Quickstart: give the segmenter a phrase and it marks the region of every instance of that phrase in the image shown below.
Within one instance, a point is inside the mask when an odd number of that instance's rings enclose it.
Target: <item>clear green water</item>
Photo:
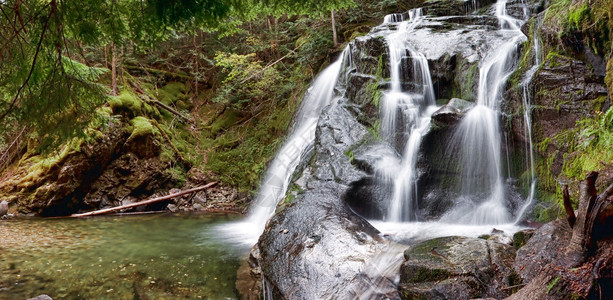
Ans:
[[[90,218],[86,219],[37,219],[0,221],[0,299],[24,299],[46,293],[54,299],[216,299],[238,298],[235,288],[236,274],[240,258],[245,255],[245,251],[237,250],[220,241],[213,232],[214,226],[233,220],[236,216],[216,215],[178,215],[159,214],[153,215]]]

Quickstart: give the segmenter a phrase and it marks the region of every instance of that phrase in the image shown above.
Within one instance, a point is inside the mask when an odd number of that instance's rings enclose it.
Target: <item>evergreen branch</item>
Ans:
[[[0,121],[4,120],[5,118],[10,112],[14,107],[18,99],[20,94],[23,89],[28,83],[32,75],[35,68],[37,59],[41,49],[42,43],[44,39],[45,34],[49,24],[49,21],[52,15],[54,10],[51,9],[40,36],[34,57],[27,77],[23,83],[18,90],[9,107],[0,117]],[[52,3],[56,1],[53,0]]]
[[[21,30],[20,28],[19,30],[15,32],[15,30],[13,33],[0,48],[0,50],[2,50],[12,42],[14,38],[15,38],[20,35],[19,34]],[[39,17],[41,12],[45,10],[49,5],[49,3],[45,5],[38,12],[28,19],[25,23],[25,25],[28,25]],[[6,13],[2,9],[0,5],[0,10],[6,17]],[[24,24],[22,24],[22,27],[25,33],[25,31]]]

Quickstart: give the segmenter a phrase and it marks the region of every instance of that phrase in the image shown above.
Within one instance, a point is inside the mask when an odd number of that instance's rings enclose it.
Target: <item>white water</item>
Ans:
[[[395,222],[414,220],[417,206],[416,167],[417,157],[423,135],[429,130],[431,114],[436,110],[434,92],[427,60],[423,54],[414,50],[406,42],[406,37],[423,20],[423,14],[421,9],[409,11],[409,19],[397,25],[398,30],[386,37],[389,51],[390,61],[391,89],[383,95],[381,111],[381,133],[385,140],[394,148],[398,149],[405,146],[399,168],[393,167],[394,173],[382,171],[376,173],[387,175],[380,179],[387,181],[393,180],[393,193],[388,208],[386,219]],[[415,90],[410,92],[403,91],[402,85],[406,75],[409,75],[415,85]],[[404,64],[408,59],[411,63],[412,74],[405,74],[405,68]],[[386,17],[386,22],[398,19]],[[389,162],[382,167],[389,168]],[[400,120],[403,126],[397,126]],[[398,132],[402,132],[402,136],[398,136]]]
[[[332,103],[334,92],[344,54],[339,59],[319,74],[307,92],[295,120],[294,129],[269,166],[264,180],[252,205],[248,216],[244,221],[226,224],[219,228],[225,239],[231,242],[250,246],[255,244],[264,230],[267,221],[272,217],[279,202],[285,196],[291,177],[299,163],[312,149],[314,143],[316,128],[319,116],[324,107]]]
[[[509,36],[509,40],[487,56],[481,65],[478,90],[477,106],[467,113],[461,122],[452,140],[452,147],[459,149],[461,194],[460,205],[448,214],[447,218],[462,224],[503,224],[511,221],[511,215],[505,203],[505,194],[499,113],[499,106],[507,79],[512,74],[517,58],[517,45],[526,38],[520,30],[522,21],[506,14],[506,0],[499,0],[495,6],[495,12],[500,24],[499,33]]]
[[[536,30],[533,34],[533,43],[534,63],[531,69],[527,73],[521,83],[522,93],[522,102],[524,110],[523,116],[524,122],[524,133],[527,140],[528,141],[526,150],[529,155],[530,183],[530,188],[528,196],[524,204],[518,212],[515,220],[515,224],[521,222],[524,215],[528,209],[533,203],[535,198],[535,193],[537,180],[535,170],[534,153],[532,139],[532,124],[531,111],[532,107],[531,100],[531,94],[529,86],[541,63],[540,42]]]

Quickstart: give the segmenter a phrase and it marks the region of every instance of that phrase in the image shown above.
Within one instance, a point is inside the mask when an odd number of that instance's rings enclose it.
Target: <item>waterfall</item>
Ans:
[[[238,243],[252,245],[256,243],[258,238],[264,230],[267,221],[272,217],[279,202],[285,195],[293,173],[301,160],[311,152],[314,144],[316,128],[319,116],[324,107],[330,104],[334,96],[334,90],[340,71],[343,58],[347,50],[345,50],[339,59],[320,73],[309,88],[295,117],[293,129],[283,146],[278,152],[268,167],[267,172],[253,203],[248,216],[244,221],[236,223],[226,224],[220,229],[226,236]]]
[[[530,181],[530,187],[528,196],[524,204],[520,209],[517,214],[515,221],[516,224],[521,221],[528,208],[532,205],[535,197],[536,184],[537,182],[535,168],[533,143],[532,140],[532,124],[531,111],[532,107],[531,100],[531,93],[529,86],[541,63],[540,42],[537,32],[535,30],[532,37],[533,43],[534,63],[530,70],[529,69],[520,84],[522,95],[522,103],[524,110],[523,114],[524,126],[524,134],[527,140],[527,151],[529,159]]]
[[[502,224],[510,221],[510,215],[505,203],[505,190],[503,173],[500,124],[499,119],[499,106],[507,79],[513,73],[517,57],[517,46],[525,37],[520,30],[521,21],[506,14],[506,0],[499,0],[495,6],[495,13],[500,25],[499,34],[508,35],[510,39],[486,57],[480,68],[477,102],[476,106],[468,112],[461,122],[452,139],[452,149],[459,149],[461,201],[469,204],[460,207],[449,215],[461,223],[478,224]]]

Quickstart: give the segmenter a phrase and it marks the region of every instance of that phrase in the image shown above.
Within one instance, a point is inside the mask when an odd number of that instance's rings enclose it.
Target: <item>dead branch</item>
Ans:
[[[168,195],[130,204],[109,208],[88,212],[87,213],[73,214],[69,217],[83,217],[90,216],[99,215],[134,207],[151,204],[171,199],[188,194],[204,190],[213,186],[217,184],[217,182],[212,182],[202,186],[198,187],[175,193]]]

